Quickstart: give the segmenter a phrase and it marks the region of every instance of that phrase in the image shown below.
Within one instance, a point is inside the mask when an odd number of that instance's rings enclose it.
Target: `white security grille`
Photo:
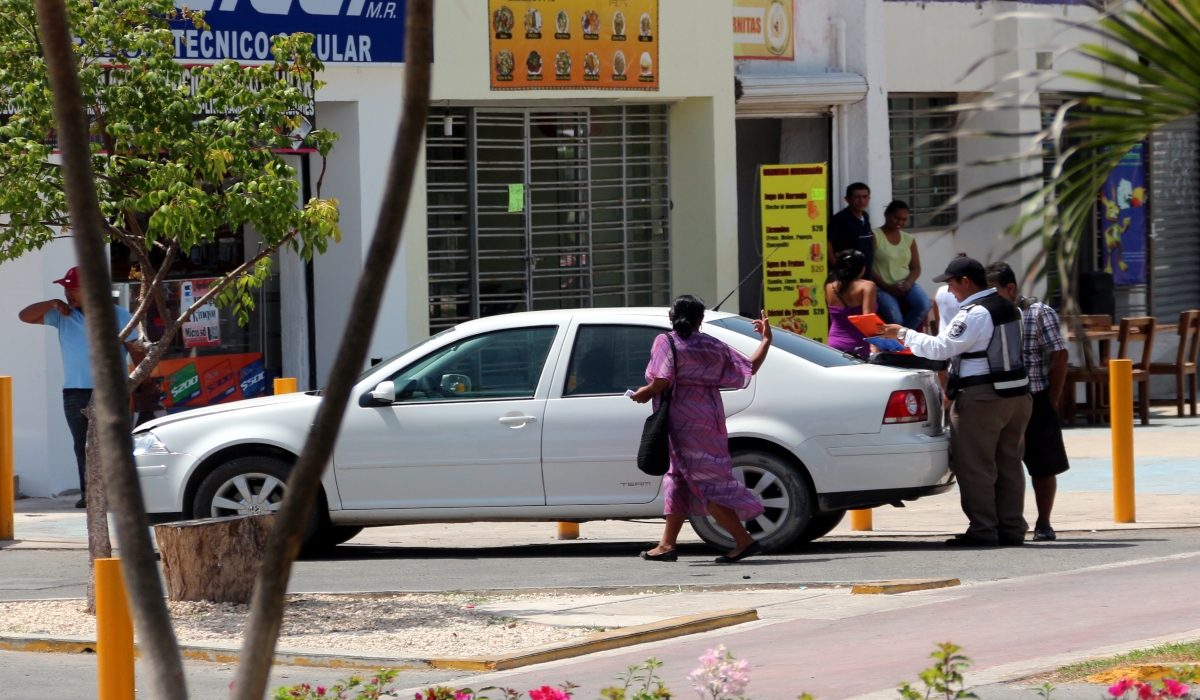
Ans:
[[[955,115],[937,111],[956,102],[956,95],[907,95],[901,94],[888,97],[893,199],[904,201],[910,206],[911,214],[910,228],[947,227],[957,224],[957,207],[950,207],[939,212],[940,208],[958,193],[957,172],[939,173],[936,169],[957,163],[957,140],[952,138],[920,143],[922,139],[935,135],[948,134],[955,126]]]
[[[454,108],[433,113],[427,132],[427,176],[430,331],[435,332],[471,318],[527,310],[667,304],[669,292],[669,225],[667,107],[637,105],[576,108],[565,110]],[[525,187],[524,211],[510,212],[510,185]],[[451,119],[451,135],[446,136],[445,119]]]

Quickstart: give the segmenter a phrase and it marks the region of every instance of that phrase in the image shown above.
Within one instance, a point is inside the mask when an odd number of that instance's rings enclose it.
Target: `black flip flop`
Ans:
[[[736,563],[746,558],[762,553],[762,547],[758,541],[756,541],[748,546],[740,553],[731,557],[726,555],[719,556],[715,559],[715,563],[722,564],[729,564]]]
[[[648,550],[640,553],[641,558],[648,561],[673,562],[677,561],[678,557],[677,550],[673,549],[658,555],[650,555]]]

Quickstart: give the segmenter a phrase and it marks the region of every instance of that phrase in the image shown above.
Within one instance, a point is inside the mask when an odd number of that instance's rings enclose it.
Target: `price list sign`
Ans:
[[[824,289],[827,276],[827,164],[767,165],[760,169],[763,240],[765,310],[772,325],[825,343],[828,336],[828,316]]]
[[[658,38],[658,0],[489,0],[491,83],[492,90],[588,89],[655,90],[659,88]]]

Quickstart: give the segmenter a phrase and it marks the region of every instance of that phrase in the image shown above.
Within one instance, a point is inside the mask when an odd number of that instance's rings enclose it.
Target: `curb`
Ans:
[[[852,587],[851,594],[877,595],[882,594],[886,595],[959,586],[961,582],[956,578],[948,579],[907,579],[888,581],[884,581],[868,584],[859,584]]]
[[[504,654],[469,657],[437,657],[421,658],[399,657],[341,650],[278,648],[275,654],[274,664],[314,667],[360,669],[442,669],[466,671],[500,671],[708,631],[757,620],[757,610],[750,608],[741,608],[667,619],[646,625],[634,626]],[[95,653],[96,641],[87,637],[22,634],[0,635],[0,651],[20,651],[50,653]],[[183,644],[178,645],[184,659],[236,664],[240,659],[240,646],[225,644]]]

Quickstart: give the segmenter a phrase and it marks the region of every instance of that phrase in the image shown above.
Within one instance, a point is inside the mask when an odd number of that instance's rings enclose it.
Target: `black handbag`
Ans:
[[[673,389],[673,385],[664,392],[658,408],[646,419],[637,458],[637,465],[640,470],[650,476],[664,476],[670,467],[670,457],[668,433],[669,423],[669,406]],[[673,337],[668,334],[672,352],[673,367],[676,363],[676,351]],[[678,373],[676,367],[676,378]]]

